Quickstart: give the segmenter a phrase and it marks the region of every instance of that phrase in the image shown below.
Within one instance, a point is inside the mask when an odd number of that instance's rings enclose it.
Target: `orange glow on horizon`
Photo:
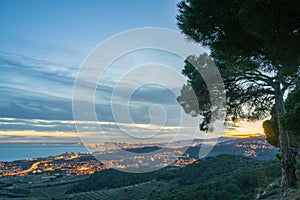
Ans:
[[[24,130],[0,130],[0,143],[75,143],[80,141],[80,139],[77,132],[52,131],[46,131]],[[240,121],[224,130],[222,136],[226,137],[245,138],[264,135],[262,125],[262,121],[252,122]],[[84,142],[92,143],[91,144],[96,142],[94,141],[104,141],[106,138],[99,138],[98,133],[92,132],[86,132],[84,136],[88,139]],[[130,142],[125,140],[122,142]],[[167,135],[170,136],[170,134]]]
[[[230,137],[241,138],[246,138],[260,136],[264,135],[265,134],[257,133],[247,133],[243,134],[239,133],[228,133],[224,136],[226,137]]]
[[[262,119],[261,121],[253,122],[241,121],[237,123],[231,127],[228,127],[228,129],[225,129],[224,132],[224,136],[227,137],[246,138],[265,135],[264,134],[262,126]]]
[[[67,132],[55,131],[51,132],[47,131],[40,131],[42,132],[31,130],[3,131],[1,129],[0,134],[0,143],[55,143],[74,142],[78,142],[77,135],[77,133],[73,132]],[[5,139],[9,137],[22,137],[24,138],[16,139]],[[53,137],[51,138],[42,138],[44,137]],[[31,138],[35,138],[36,139],[31,139]]]

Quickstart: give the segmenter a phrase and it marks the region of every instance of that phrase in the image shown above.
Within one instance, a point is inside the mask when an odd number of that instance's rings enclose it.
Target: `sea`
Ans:
[[[96,151],[92,149],[85,148],[84,145],[75,143],[0,143],[0,161],[9,161],[22,160],[34,158],[39,158],[59,155],[67,152],[70,153],[72,152],[77,154],[78,153],[88,153]]]

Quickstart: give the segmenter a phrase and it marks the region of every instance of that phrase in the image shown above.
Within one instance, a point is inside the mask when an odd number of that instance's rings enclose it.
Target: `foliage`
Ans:
[[[287,2],[280,0],[259,1],[247,0],[228,1],[208,0],[183,0],[178,5],[179,13],[177,17],[178,25],[182,32],[199,43],[210,48],[212,57],[217,64],[225,85],[227,98],[227,118],[234,120],[241,118],[246,118],[253,120],[265,117],[274,105],[276,110],[277,119],[282,119],[285,115],[284,96],[295,84],[300,72],[300,2],[296,0]],[[283,122],[278,121],[277,125],[271,121],[266,121],[265,126],[269,134],[268,140],[275,145],[280,145],[282,168],[282,190],[295,186],[296,182],[295,171],[295,162],[294,155],[290,149],[290,144],[287,129]],[[186,95],[186,89],[205,88],[205,86],[196,86],[196,84],[206,84],[201,79],[200,74],[194,77],[197,68],[210,67],[209,65],[192,66],[186,63],[183,72],[188,78],[188,83],[184,86],[178,99],[179,103],[184,107],[192,108],[188,103],[190,97]],[[195,113],[203,116],[204,120],[200,126],[202,130],[208,131],[211,111],[209,106],[204,107],[200,106],[200,111]],[[199,103],[202,95],[206,96],[207,90],[203,94],[196,90]],[[191,63],[202,63],[203,56],[199,55],[198,60]],[[293,116],[294,111],[288,111],[288,115]],[[279,142],[275,140],[279,134]],[[209,101],[203,103],[210,105]],[[292,116],[291,119],[297,120]]]
[[[102,171],[98,172],[86,179],[83,184],[79,184],[73,187],[69,192],[69,193],[80,192],[96,190],[104,189],[117,188],[121,187],[135,184],[148,181],[153,179],[153,177],[152,173],[140,174],[132,174],[112,169]]]
[[[292,145],[297,148],[299,148],[300,146],[300,117],[299,119],[300,113],[300,78],[296,87],[288,96],[285,103],[286,108],[286,112],[287,111],[285,115],[282,119],[283,126],[284,126],[286,130],[290,131],[290,136],[292,139]]]
[[[273,70],[274,65],[278,68],[279,64],[291,70],[285,70],[286,74],[293,73],[299,64],[300,39],[299,35],[300,31],[299,23],[300,19],[300,2],[295,0],[285,3],[281,0],[259,1],[246,0],[230,1],[204,0],[187,0],[179,2],[178,6],[180,14],[177,17],[179,27],[185,34],[201,44],[210,47],[213,57],[231,64],[237,63],[246,70],[249,69],[256,69],[260,64],[264,64],[264,70]]]
[[[179,28],[188,36],[203,45],[208,46],[211,50],[211,55],[214,59],[221,74],[225,85],[227,98],[227,107],[229,119],[235,120],[239,118],[247,118],[252,120],[265,118],[274,103],[274,98],[276,85],[275,82],[278,81],[282,84],[282,94],[291,86],[295,84],[295,77],[297,77],[299,72],[300,57],[298,53],[300,50],[300,12],[298,1],[292,1],[286,6],[279,6],[280,1],[253,1],[249,0],[239,1],[226,1],[221,3],[215,0],[190,0],[186,1],[181,1],[178,5],[180,14],[177,16]],[[188,77],[188,83],[183,87],[178,100],[187,113],[199,114],[205,117],[201,127],[202,130],[208,130],[207,126],[210,116],[209,98],[208,91],[202,78],[195,68],[204,65],[197,66],[190,64],[200,62],[194,60],[204,60],[202,54],[198,57],[192,56],[186,59],[183,74]],[[188,92],[191,88],[197,92],[198,101],[200,108],[195,108],[194,103],[189,98]],[[272,12],[268,12],[266,16],[266,10],[272,10]],[[262,20],[254,20],[258,18]]]
[[[166,194],[163,194],[159,197],[154,198],[156,199],[234,199],[253,199],[257,191],[256,187],[265,187],[268,182],[275,179],[280,176],[280,166],[278,162],[274,161],[259,161],[237,156],[224,155],[214,158],[209,158],[193,165],[187,167],[176,172],[177,176],[173,177],[179,179],[180,187],[174,192]]]
[[[217,157],[209,157],[187,166],[176,170],[172,170],[168,168],[164,168],[156,172],[143,174],[135,174],[125,173],[114,170],[107,170],[97,173],[78,185],[74,186],[70,192],[79,192],[113,188],[135,184],[155,179],[158,181],[168,182],[173,189],[166,193],[161,193],[157,192],[153,197],[155,199],[199,199],[199,197],[207,197],[207,199],[213,199],[218,197],[236,199],[250,199],[255,195],[257,187],[265,187],[267,183],[272,181],[280,176],[280,165],[278,161],[261,161],[239,156],[227,155],[221,155]]]
[[[285,117],[284,115],[281,120],[283,125],[285,129],[289,131],[289,136],[291,140],[291,146],[295,148],[299,148],[300,146],[300,117],[299,119],[300,113],[300,82],[298,82],[298,84],[294,90],[293,90],[289,93],[285,103],[286,111]],[[263,122],[263,126],[266,137],[269,143],[274,146],[278,146],[279,144],[279,137],[277,117],[276,110],[274,106],[271,113],[271,119]]]
[[[276,109],[273,105],[273,107],[271,113],[271,119],[267,120],[266,119],[263,123],[263,126],[264,132],[266,136],[266,139],[269,143],[270,144],[276,147],[279,147],[279,136],[278,123]]]

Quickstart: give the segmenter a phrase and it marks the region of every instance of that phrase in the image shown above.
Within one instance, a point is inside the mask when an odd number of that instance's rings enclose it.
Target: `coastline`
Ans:
[[[9,162],[21,160],[27,160],[36,158],[40,158],[52,156],[56,156],[65,153],[91,153],[95,151],[95,149],[87,148],[84,145],[76,143],[0,143],[0,151],[2,152],[0,156],[0,162]]]

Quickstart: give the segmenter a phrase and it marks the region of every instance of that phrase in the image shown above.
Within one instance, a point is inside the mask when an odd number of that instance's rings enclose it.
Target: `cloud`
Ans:
[[[224,131],[224,135],[230,137],[246,137],[258,135],[263,134],[263,130],[262,125],[263,120],[258,120],[260,121],[253,122],[243,121],[239,121],[239,122],[234,124],[230,124]]]
[[[21,68],[25,71],[29,72],[33,72],[38,75],[44,74],[51,75],[55,75],[55,78],[60,78],[61,76],[65,80],[66,77],[74,78],[76,75],[78,68],[77,66],[69,66],[57,63],[52,61],[36,58],[29,57],[16,53],[12,53],[1,51],[0,52],[0,58],[1,64],[3,67],[7,67],[19,69]]]
[[[41,132],[30,130],[24,130],[22,131],[0,131],[0,139],[1,137],[0,143],[15,142],[71,142],[71,143],[80,141],[76,133],[74,132]]]
[[[24,57],[20,55],[16,54],[11,54],[0,52],[1,78],[0,86],[1,90],[8,89],[12,89],[16,91],[26,92],[32,95],[48,96],[59,98],[70,98],[72,91],[74,77],[73,75],[76,71],[74,69],[62,66],[58,64],[48,61]]]
[[[2,98],[0,100],[0,117],[27,118],[56,119],[72,119],[72,91],[77,67],[72,67],[41,59],[27,57],[22,55],[0,51],[0,79],[0,94]],[[134,92],[130,99],[130,105],[131,112],[138,123],[148,123],[150,119],[148,115],[148,111],[153,104],[163,104],[168,112],[177,107],[180,108],[176,101],[176,96],[170,92],[168,88],[152,85],[145,85]],[[96,92],[96,108],[98,117],[102,121],[113,121],[113,117],[111,111],[111,99],[117,79],[113,79],[114,75],[121,76],[131,64],[139,64],[147,57],[145,52],[141,52],[139,57],[131,55],[122,59],[113,69],[114,73],[110,79],[107,75],[103,82],[98,85]],[[131,89],[133,83],[137,80],[142,80],[142,77],[136,76],[136,80],[131,80],[129,84],[121,84],[122,92],[116,94],[122,106],[127,99],[124,95]],[[85,91],[90,91],[92,85],[87,78],[82,86]],[[158,55],[157,51],[152,54],[152,61]],[[120,67],[123,61],[127,68]],[[168,115],[174,117],[174,113]],[[80,97],[84,99],[84,95]],[[178,92],[180,87],[178,86]]]
[[[99,122],[87,121],[80,121],[76,122],[71,120],[52,120],[30,119],[6,118],[0,118],[0,137],[2,141],[15,140],[45,140],[49,139],[49,141],[62,139],[62,141],[69,139],[73,141],[80,138],[84,141],[97,141],[98,143],[102,143],[110,141],[116,141],[120,142],[129,141],[158,142],[156,141],[166,142],[170,141],[176,137],[179,139],[193,139],[196,133],[200,137],[197,127],[181,126],[170,126],[150,124],[121,123],[100,121]],[[78,134],[75,125],[76,124],[80,131]]]
[[[1,97],[0,102],[0,122],[1,138],[7,133],[22,135],[5,135],[6,139],[16,140],[22,138],[11,138],[20,136],[25,139],[32,138],[48,137],[61,138],[66,134],[57,135],[61,133],[76,133],[75,123],[72,121],[73,117],[72,108],[72,95],[73,85],[78,67],[68,66],[42,59],[29,57],[22,55],[0,51],[0,93]],[[147,84],[136,87],[143,82],[144,77],[149,75],[148,79],[157,78],[157,73],[150,73],[133,75],[132,79],[120,81],[120,77],[130,69],[130,67],[155,60],[164,64],[172,63],[178,67],[182,63],[179,59],[174,62],[171,60],[172,56],[165,56],[158,52],[146,51],[122,58],[110,68],[97,87],[95,94],[95,109],[99,122],[88,122],[84,121],[78,124],[91,139],[99,132],[98,126],[101,125],[102,131],[112,138],[129,140],[130,138],[124,134],[124,130],[129,132],[138,137],[145,137],[157,133],[163,138],[169,135],[175,134],[181,125],[181,118],[182,110],[176,99],[176,94],[171,93],[171,90],[179,92],[181,86],[177,80],[171,81],[170,88],[162,86],[158,84]],[[133,121],[128,121],[129,119],[122,120],[117,123],[115,117],[112,112],[112,106],[120,106],[128,108]],[[79,97],[83,102],[85,93],[90,92],[93,85],[88,79],[85,79],[81,87],[83,92]],[[182,125],[183,128],[179,134],[191,134],[190,126]],[[119,82],[120,92],[116,93],[116,101],[112,102],[112,97],[115,87]],[[128,99],[128,91],[132,91],[132,86],[136,89]],[[170,81],[171,77],[164,75],[165,81]],[[34,136],[37,132],[44,133],[44,135]],[[120,114],[125,110],[117,109]],[[152,107],[158,104],[163,107]],[[88,73],[96,73],[92,71]]]

